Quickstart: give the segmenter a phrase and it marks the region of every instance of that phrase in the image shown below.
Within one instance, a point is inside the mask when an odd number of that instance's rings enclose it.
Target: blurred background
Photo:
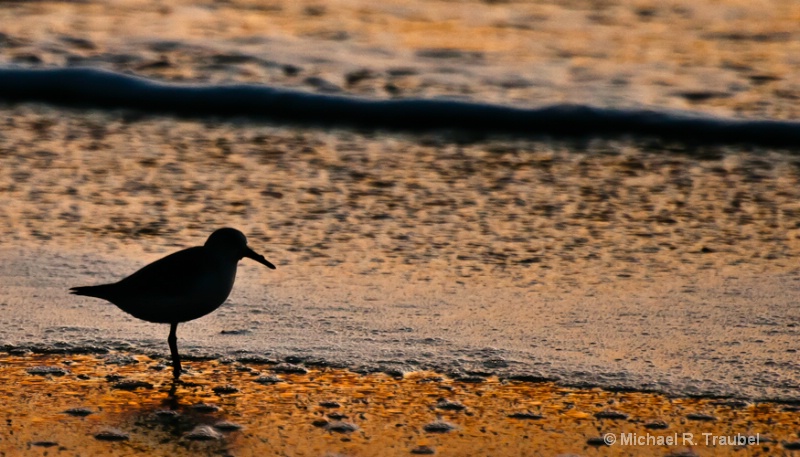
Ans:
[[[522,277],[523,285],[547,273],[553,262],[602,264],[620,273],[633,256],[678,260],[684,252],[707,249],[748,259],[754,251],[774,257],[795,253],[796,171],[792,157],[767,151],[688,150],[681,146],[607,142],[573,145],[504,141],[462,146],[444,138],[289,129],[231,123],[142,119],[115,112],[75,112],[25,105],[4,108],[4,131],[0,140],[3,243],[50,241],[115,243],[148,236],[155,246],[199,241],[219,225],[236,225],[284,259],[321,265],[358,264],[354,269],[396,271],[399,265],[444,262],[458,275],[484,272]],[[607,107],[650,107],[754,118],[795,119],[800,95],[800,5],[791,1],[724,1],[711,4],[682,1],[584,1],[562,2],[464,1],[387,2],[335,1],[288,2],[270,1],[153,2],[124,0],[111,2],[4,2],[0,7],[0,62],[7,66],[40,67],[88,66],[144,76],[155,80],[212,83],[253,83],[380,98],[445,97],[530,107],[562,102]]]

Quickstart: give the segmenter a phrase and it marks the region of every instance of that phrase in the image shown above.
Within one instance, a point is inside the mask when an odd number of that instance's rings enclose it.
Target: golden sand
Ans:
[[[358,374],[343,370],[309,368],[306,373],[287,373],[298,366],[216,361],[187,362],[188,371],[172,395],[169,371],[155,359],[118,353],[101,358],[87,355],[2,355],[0,359],[0,393],[4,399],[0,429],[0,455],[198,455],[386,456],[424,454],[428,449],[440,456],[581,454],[586,455],[664,455],[680,452],[693,452],[685,455],[777,455],[799,446],[800,413],[796,406],[767,403],[752,404],[728,399],[670,398],[656,394],[568,388],[550,384],[477,377],[454,379],[428,372]],[[678,439],[678,445],[665,446],[620,444],[622,439],[645,440],[648,435],[654,440]],[[740,446],[719,445],[720,440],[739,435],[759,443]],[[599,439],[611,433],[619,442],[607,447]],[[47,367],[56,372],[40,374]]]

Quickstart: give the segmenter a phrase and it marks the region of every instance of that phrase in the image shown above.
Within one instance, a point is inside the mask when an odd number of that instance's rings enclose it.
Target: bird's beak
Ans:
[[[271,269],[277,269],[274,265],[265,259],[262,255],[258,254],[248,247],[247,247],[243,256],[252,259],[266,266]]]

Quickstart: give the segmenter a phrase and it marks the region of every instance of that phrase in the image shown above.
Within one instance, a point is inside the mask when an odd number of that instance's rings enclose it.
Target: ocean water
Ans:
[[[274,273],[243,263],[231,300],[213,315],[185,326],[180,334],[188,354],[201,355],[259,354],[277,359],[300,355],[344,364],[534,374],[561,380],[685,393],[797,398],[800,314],[796,306],[800,217],[796,146],[728,143],[697,144],[674,137],[568,135],[547,139],[511,135],[474,138],[469,135],[284,124],[275,112],[268,123],[246,117],[176,117],[168,112],[138,112],[105,106],[88,110],[14,100],[0,110],[0,285],[0,341],[14,347],[120,349],[166,353],[166,329],[132,320],[111,306],[65,294],[70,286],[113,281],[173,250],[202,243],[214,228],[233,225],[247,234],[251,245],[279,267]],[[0,61],[5,69],[92,68],[168,83],[218,85],[247,84],[300,91],[317,96],[354,96],[378,100],[441,99],[528,109],[567,104],[615,110],[651,110],[726,119],[782,121],[794,133],[800,82],[800,7],[794,2],[534,2],[224,2],[155,4],[125,0],[111,5],[64,2],[19,2],[0,5]]]

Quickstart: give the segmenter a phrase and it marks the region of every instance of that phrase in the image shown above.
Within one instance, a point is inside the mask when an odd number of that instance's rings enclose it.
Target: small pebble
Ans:
[[[225,432],[229,432],[241,430],[242,426],[238,424],[228,421],[221,421],[216,423],[213,427],[218,430]]]
[[[340,403],[339,403],[335,401],[323,401],[319,403],[320,406],[324,408],[337,408],[341,407]]]
[[[495,359],[490,359],[483,362],[484,367],[492,369],[499,368],[503,368],[508,367],[508,362],[504,361],[506,360],[502,358],[493,358]]]
[[[46,447],[51,447],[56,446],[59,444],[57,442],[51,441],[36,441],[34,442],[30,442],[31,446]]]
[[[272,371],[276,373],[287,374],[307,374],[308,370],[300,366],[287,363],[283,363],[272,367]]]
[[[467,408],[461,403],[457,401],[452,401],[444,399],[440,399],[436,404],[436,408],[445,410],[460,411]]]
[[[124,355],[117,354],[113,355],[105,357],[105,363],[109,365],[117,365],[124,366],[138,364],[139,362],[137,359],[130,355]]]
[[[284,382],[284,381],[276,376],[260,376],[254,380],[256,382],[262,384],[273,384],[277,383]]]
[[[396,380],[400,380],[404,378],[404,372],[400,370],[396,369],[385,369],[384,373],[390,376],[394,379]]]
[[[123,380],[112,385],[113,388],[124,390],[133,390],[141,388],[146,389],[152,389],[154,385],[146,381],[134,380]]]
[[[226,330],[224,329],[220,331],[221,336],[222,335],[245,335],[250,333],[250,331],[246,329],[238,329]]]
[[[216,405],[203,403],[199,403],[192,406],[192,409],[198,412],[205,413],[209,413],[219,411],[220,408]]]
[[[181,415],[177,411],[171,410],[159,410],[155,412],[156,419],[163,421],[170,421],[178,418]]]
[[[608,446],[608,444],[603,437],[592,437],[587,440],[587,444],[591,446]]]
[[[516,413],[512,413],[507,417],[515,419],[536,420],[543,419],[544,417],[543,415],[530,412],[518,412]]]
[[[482,383],[486,381],[486,378],[479,376],[470,375],[466,375],[464,376],[460,376],[454,379],[455,381],[465,383]]]
[[[342,433],[350,433],[355,431],[359,428],[355,425],[350,423],[339,421],[329,422],[325,427],[325,429],[331,432]]]
[[[93,411],[87,408],[81,407],[77,407],[75,408],[71,408],[64,411],[64,413],[70,415],[80,417],[84,417],[94,413],[93,412]]]
[[[690,420],[701,421],[715,421],[718,419],[717,418],[711,415],[699,413],[691,413],[686,415],[686,418]]]
[[[225,385],[223,386],[217,386],[212,389],[215,393],[219,395],[224,394],[229,394],[238,393],[239,389],[234,386],[230,385]]]
[[[255,355],[248,355],[242,356],[237,358],[236,361],[242,363],[249,363],[266,365],[274,362],[275,361],[266,357]]]
[[[124,441],[129,439],[129,435],[121,431],[114,429],[107,429],[100,432],[94,436],[96,440],[107,441]]]
[[[410,453],[417,455],[431,455],[435,454],[435,450],[431,447],[427,446],[419,446],[417,447],[412,449]]]
[[[451,431],[455,429],[456,427],[444,421],[439,420],[426,424],[423,428],[424,431],[430,433],[446,433]]]
[[[223,436],[212,427],[205,425],[201,425],[196,427],[191,431],[184,435],[184,438],[195,441],[204,441],[219,440]]]
[[[650,429],[667,429],[668,425],[665,421],[661,420],[655,420],[653,421],[647,422],[644,426],[645,428]]]
[[[63,376],[69,373],[69,370],[60,367],[50,366],[36,366],[38,367],[33,367],[27,370],[28,374],[35,375],[45,376],[49,375],[54,376]]]
[[[746,408],[751,405],[748,401],[733,399],[729,399],[727,400],[721,400],[713,403],[717,405],[725,406],[736,409],[741,409]]]
[[[627,414],[621,412],[610,410],[607,410],[596,413],[595,416],[598,419],[625,420],[629,417]]]

